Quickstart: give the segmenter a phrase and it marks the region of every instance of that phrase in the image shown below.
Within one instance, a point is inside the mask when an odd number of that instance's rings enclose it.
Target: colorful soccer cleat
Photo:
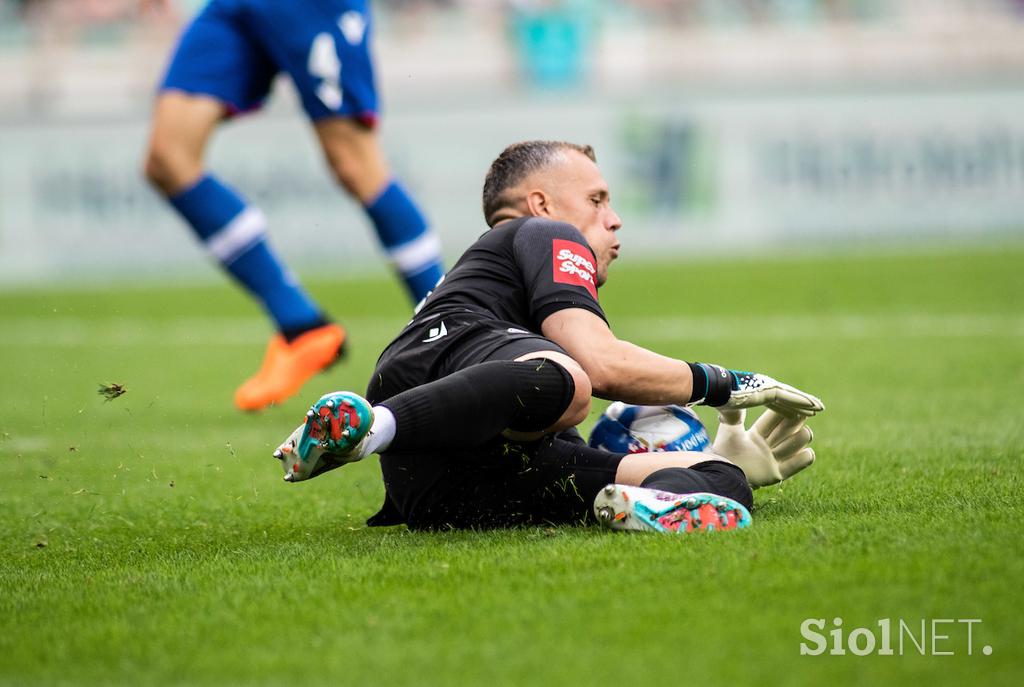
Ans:
[[[306,415],[306,419],[274,452],[273,456],[282,462],[285,482],[294,482],[306,480],[348,463],[360,461],[364,456],[359,450],[363,439],[369,434],[373,421],[373,409],[366,400],[354,393],[341,391],[326,394],[313,404]]]
[[[336,324],[328,324],[305,333],[288,343],[281,335],[275,335],[269,343],[260,370],[237,389],[234,400],[237,408],[247,411],[258,411],[270,405],[280,403],[295,394],[309,378],[332,365],[342,355],[346,337],[345,329]]]
[[[735,500],[709,493],[676,494],[653,489],[614,484],[609,484],[600,491],[594,502],[594,513],[602,525],[618,530],[651,531],[671,533],[685,533],[697,530],[731,530],[749,527],[752,521],[748,510]]]

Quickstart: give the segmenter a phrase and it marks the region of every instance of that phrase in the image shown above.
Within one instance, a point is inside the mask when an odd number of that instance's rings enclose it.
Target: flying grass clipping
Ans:
[[[127,388],[124,384],[111,382],[100,383],[97,392],[99,395],[103,396],[106,402],[111,401],[121,396],[127,392]]]

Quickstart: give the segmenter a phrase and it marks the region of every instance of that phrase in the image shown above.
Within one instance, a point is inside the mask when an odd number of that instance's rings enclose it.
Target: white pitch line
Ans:
[[[875,338],[965,338],[1024,337],[1024,317],[1012,316],[961,314],[937,315],[863,315],[850,314],[821,316],[779,316],[672,318],[625,318],[616,331],[621,336],[631,336],[651,341],[714,340],[742,337],[747,339],[776,340],[811,339],[852,340]]]
[[[620,337],[648,341],[709,341],[742,337],[747,339],[778,340],[821,339],[830,340],[942,338],[1024,338],[1024,316],[1012,315],[947,314],[943,315],[881,315],[845,314],[841,315],[808,316],[610,317],[613,328]],[[5,336],[0,337],[0,348],[59,348],[88,346],[107,347],[146,345],[206,345],[245,346],[262,345],[272,332],[263,320],[248,318],[186,318],[170,320],[154,320],[143,318],[94,319],[62,317],[45,318],[0,318]],[[406,322],[403,318],[345,318],[341,321],[357,337],[385,342],[397,334]]]
[[[0,318],[0,324],[8,335],[0,339],[0,347],[21,347],[38,346],[47,347],[163,345],[211,345],[248,346],[264,344],[274,331],[266,321],[250,318],[178,318],[170,320],[154,320],[143,318],[92,319],[56,317],[52,318]],[[354,318],[341,321],[348,329],[361,331],[367,338],[389,338],[399,332],[404,323],[396,318]]]

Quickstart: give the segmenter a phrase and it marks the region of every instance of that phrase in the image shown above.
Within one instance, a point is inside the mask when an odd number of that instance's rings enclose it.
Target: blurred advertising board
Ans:
[[[416,194],[454,257],[483,230],[479,194],[487,165],[507,143],[528,138],[568,139],[593,144],[625,226],[623,240],[630,254],[663,256],[695,250],[737,253],[805,246],[817,249],[884,242],[935,244],[942,241],[1024,235],[1024,88],[976,87],[963,89],[881,90],[736,94],[663,91],[648,97],[602,96],[591,92],[489,95],[436,102],[400,101],[386,113],[381,134],[397,172]],[[61,277],[159,274],[203,271],[203,256],[188,231],[143,182],[140,171],[147,130],[144,114],[0,122],[0,273],[7,282],[37,281]],[[306,122],[286,97],[268,112],[231,122],[216,138],[210,158],[212,168],[261,207],[269,217],[272,243],[299,267],[353,272],[379,268],[378,252],[363,214],[332,185]]]

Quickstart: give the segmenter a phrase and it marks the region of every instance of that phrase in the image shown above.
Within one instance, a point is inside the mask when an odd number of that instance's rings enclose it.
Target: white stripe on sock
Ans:
[[[265,217],[261,211],[256,208],[249,207],[244,210],[223,227],[206,239],[205,243],[208,250],[222,263],[228,264],[238,257],[253,244],[263,237],[266,223]]]
[[[414,240],[388,250],[389,255],[398,268],[405,274],[418,272],[431,263],[439,259],[441,251],[441,242],[438,236],[433,232],[428,231]]]

